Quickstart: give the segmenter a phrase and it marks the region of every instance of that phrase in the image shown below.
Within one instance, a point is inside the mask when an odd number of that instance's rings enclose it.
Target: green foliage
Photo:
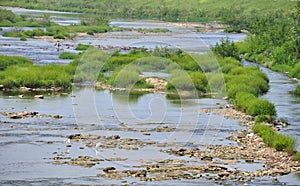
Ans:
[[[170,32],[170,30],[165,28],[138,28],[137,31],[141,33],[149,33],[147,32],[154,33],[163,33]]]
[[[90,46],[91,48],[91,45],[83,44],[78,44],[76,48],[74,49],[77,50],[87,50]]]
[[[300,79],[300,63],[298,63],[298,65],[297,63],[291,72],[290,71],[289,77],[294,77],[298,79]]]
[[[167,89],[170,90],[174,90],[174,89],[182,91],[189,91],[196,90],[195,84],[193,82],[191,78],[187,72],[182,70],[175,70],[171,72],[171,77],[170,75],[169,81],[167,85]],[[201,86],[200,82],[199,85],[200,86]],[[196,73],[195,75],[197,75]]]
[[[222,38],[220,42],[222,42],[219,44],[218,42],[212,49],[213,52],[217,55],[221,57],[233,57],[238,59],[239,58],[238,51],[237,47],[235,46],[234,42],[231,42],[228,38],[224,39]]]
[[[255,99],[257,100],[252,101],[247,109],[247,111],[246,112],[253,116],[263,115],[267,115],[274,116],[276,115],[276,110],[274,104],[270,103],[269,101],[260,99]]]
[[[42,87],[47,88],[54,87],[71,88],[71,80],[73,76],[74,70],[71,66],[53,65],[49,65],[37,66],[30,64],[25,65],[16,65],[7,67],[5,71],[0,72],[0,84],[3,84],[5,88],[17,88],[23,86],[33,88],[40,88]]]
[[[55,39],[65,39],[65,36],[62,34],[56,34],[52,37]]]
[[[61,54],[60,52],[59,58],[62,59],[75,59],[80,57],[80,55],[68,52],[62,52]]]
[[[294,4],[293,2],[279,1],[270,2],[270,0],[252,1],[243,0],[237,1],[232,1],[226,0],[222,1],[216,0],[203,1],[195,0],[190,0],[188,3],[181,0],[175,0],[171,1],[167,0],[156,0],[152,1],[134,0],[127,0],[111,1],[107,0],[99,1],[92,1],[88,2],[84,1],[60,0],[41,0],[37,1],[19,0],[12,1],[8,0],[2,0],[1,5],[40,9],[44,9],[79,12],[85,12],[99,16],[96,21],[85,20],[84,24],[98,23],[98,21],[103,19],[103,17],[132,18],[141,18],[145,19],[148,18],[172,21],[183,21],[200,22],[217,19],[234,26],[247,24],[246,17],[256,15],[262,15],[266,12],[270,11],[272,13],[277,10],[286,11],[290,10]]]
[[[295,155],[296,160],[299,161],[300,161],[300,152],[297,152]]]
[[[226,74],[227,74],[232,71],[231,70],[236,68],[237,67],[242,67],[242,66],[241,62],[234,58],[230,57],[226,57],[224,58],[219,58],[217,59],[221,67],[222,72]]]
[[[297,87],[295,89],[292,93],[296,95],[300,95],[300,85],[297,85]]]
[[[294,68],[289,65],[285,64],[274,64],[276,65],[272,65],[271,68],[273,71],[282,72],[291,72],[293,69]]]
[[[197,90],[202,92],[206,92],[208,83],[208,81],[204,73],[200,72],[194,72],[190,73],[190,76],[192,81],[194,85]]]
[[[259,115],[255,117],[255,122],[258,123],[264,122],[271,123],[273,122],[275,118],[273,117],[275,116],[265,115]]]
[[[18,56],[6,56],[0,55],[0,71],[2,71],[6,69],[7,67],[15,65],[32,64],[32,61],[24,57]]]
[[[27,41],[27,38],[25,36],[21,36],[20,39],[22,41]]]
[[[256,123],[252,128],[254,132],[255,133],[261,137],[262,137],[263,140],[268,146],[273,147],[278,151],[281,151],[294,152],[295,147],[296,143],[296,139],[292,137],[277,133],[271,128],[265,125],[260,123]]]
[[[257,99],[253,94],[246,92],[238,92],[236,95],[235,104],[236,108],[244,112],[246,112],[252,102]]]

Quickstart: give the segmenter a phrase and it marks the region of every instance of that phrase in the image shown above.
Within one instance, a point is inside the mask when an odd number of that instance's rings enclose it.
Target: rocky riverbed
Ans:
[[[157,148],[160,152],[170,155],[162,159],[146,159],[140,160],[139,165],[132,165],[130,169],[120,168],[117,166],[105,166],[98,168],[99,172],[96,176],[109,180],[121,180],[123,185],[129,183],[125,180],[132,179],[137,179],[137,182],[152,182],[156,183],[167,180],[207,180],[212,181],[217,184],[232,183],[245,185],[255,183],[255,180],[261,177],[271,177],[272,183],[280,183],[280,177],[291,173],[300,174],[300,162],[296,161],[291,153],[277,151],[273,148],[267,147],[260,137],[253,133],[251,129],[240,131],[226,138],[233,143],[229,145],[210,145],[193,143],[193,147],[181,146],[174,142],[167,143],[135,138],[124,138],[116,134],[109,136],[77,133],[66,136],[67,140],[66,146],[71,148],[74,143],[85,144],[78,149],[90,148],[94,148],[97,154],[101,154],[103,150],[114,149],[140,152],[146,148]],[[53,152],[52,164],[59,165],[65,164],[73,166],[94,167],[92,166],[100,165],[104,162],[118,162],[122,164],[128,158],[120,157],[104,157],[80,156],[71,158],[69,153],[63,153]],[[211,112],[223,115],[230,118],[240,119],[242,124],[249,127],[253,125],[252,117],[231,108],[225,108],[213,109],[204,109],[200,111],[206,113]],[[164,132],[170,133],[175,132],[176,128],[163,127],[155,130],[157,133]],[[141,130],[126,128],[123,130],[139,132],[145,135],[151,135],[152,130]]]

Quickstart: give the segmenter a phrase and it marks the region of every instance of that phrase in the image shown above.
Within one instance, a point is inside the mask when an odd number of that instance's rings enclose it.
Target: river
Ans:
[[[167,185],[212,185],[220,184],[206,178],[194,180],[178,180],[154,182],[144,182],[136,178],[129,178],[125,180],[112,180],[96,176],[103,171],[98,170],[112,165],[119,170],[134,169],[146,162],[152,162],[169,159],[188,161],[193,164],[204,164],[200,159],[173,156],[162,152],[170,146],[149,145],[141,146],[134,150],[120,148],[104,148],[99,150],[93,146],[88,148],[84,142],[68,142],[67,136],[73,134],[91,134],[103,136],[117,135],[122,138],[139,139],[144,143],[165,144],[175,145],[179,147],[191,147],[204,148],[204,144],[226,145],[235,143],[225,138],[245,128],[239,124],[239,120],[227,119],[217,114],[196,112],[201,109],[216,108],[227,103],[223,100],[202,98],[180,100],[170,98],[163,94],[151,93],[132,97],[128,95],[106,90],[96,90],[90,87],[80,88],[75,87],[71,93],[61,96],[50,94],[43,99],[33,99],[30,94],[21,99],[16,95],[0,94],[0,112],[11,112],[38,111],[40,115],[36,117],[31,117],[15,120],[0,115],[0,185],[54,185],[77,184],[115,184],[120,185],[124,183],[135,185],[145,184],[150,185],[162,184]],[[179,48],[189,52],[203,53],[209,51],[209,46],[213,45],[222,38],[228,37],[236,42],[245,38],[245,34],[229,34],[213,32],[203,33],[195,33],[182,28],[159,22],[147,21],[120,21],[116,20],[110,24],[126,27],[165,27],[171,29],[171,33],[159,35],[143,34],[128,32],[105,33],[97,37],[87,36],[79,37],[73,41],[63,41],[63,51],[75,52],[74,47],[66,48],[67,44],[74,46],[80,43],[105,46],[132,46],[152,48],[156,46],[166,46]],[[295,85],[283,75],[263,69],[270,79],[270,91],[263,97],[275,103],[278,113],[278,117],[285,117],[291,122],[290,126],[282,129],[285,133],[298,136],[299,134],[297,114],[299,110],[299,99],[286,93]],[[7,55],[20,55],[32,59],[35,64],[66,64],[70,60],[60,60],[54,46],[55,41],[30,39],[24,42],[14,38],[7,38],[0,36],[0,53]],[[55,156],[70,159],[80,156],[91,156],[106,160],[92,167],[72,166],[64,164],[58,165],[53,164]],[[262,168],[260,161],[248,165],[244,160],[240,160],[227,166],[231,168],[238,167],[242,170],[257,170]],[[278,178],[281,182],[290,185],[297,185],[299,181],[297,176],[292,174]],[[271,184],[273,178],[263,177],[250,182],[251,185]],[[62,24],[71,23],[79,19],[68,19],[64,18]],[[55,16],[56,12],[51,12],[53,17],[60,23],[61,16]],[[236,182],[226,181],[222,184],[236,185]],[[28,12],[23,9],[12,9],[16,12]],[[53,115],[62,115],[62,119],[54,119]]]

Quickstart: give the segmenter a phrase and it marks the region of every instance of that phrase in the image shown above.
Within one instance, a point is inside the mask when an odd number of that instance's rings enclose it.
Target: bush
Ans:
[[[276,115],[276,110],[274,104],[273,104],[266,100],[258,99],[253,101],[252,101],[248,108],[247,109],[247,113],[253,116],[263,115],[267,115],[274,116]]]
[[[192,72],[190,75],[191,78],[193,83],[197,90],[202,92],[206,92],[208,83],[208,81],[204,73],[200,72]]]
[[[227,38],[225,39],[221,39],[221,43],[219,44],[218,42],[216,45],[212,50],[215,54],[221,57],[228,57],[239,58],[238,50],[234,42],[232,42]]]

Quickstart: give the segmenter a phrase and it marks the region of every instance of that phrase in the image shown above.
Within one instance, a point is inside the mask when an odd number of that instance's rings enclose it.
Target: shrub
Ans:
[[[216,45],[212,50],[215,54],[221,57],[230,57],[239,58],[238,51],[238,50],[234,42],[232,42],[227,38],[225,39],[221,39],[221,43],[219,44],[218,42]]]
[[[200,72],[192,72],[190,75],[191,78],[193,83],[197,90],[202,92],[206,92],[207,88],[208,81],[204,73]]]
[[[266,100],[258,99],[253,101],[252,101],[248,108],[247,109],[247,113],[253,116],[263,115],[267,115],[274,116],[276,115],[276,110],[274,104],[273,104]]]

